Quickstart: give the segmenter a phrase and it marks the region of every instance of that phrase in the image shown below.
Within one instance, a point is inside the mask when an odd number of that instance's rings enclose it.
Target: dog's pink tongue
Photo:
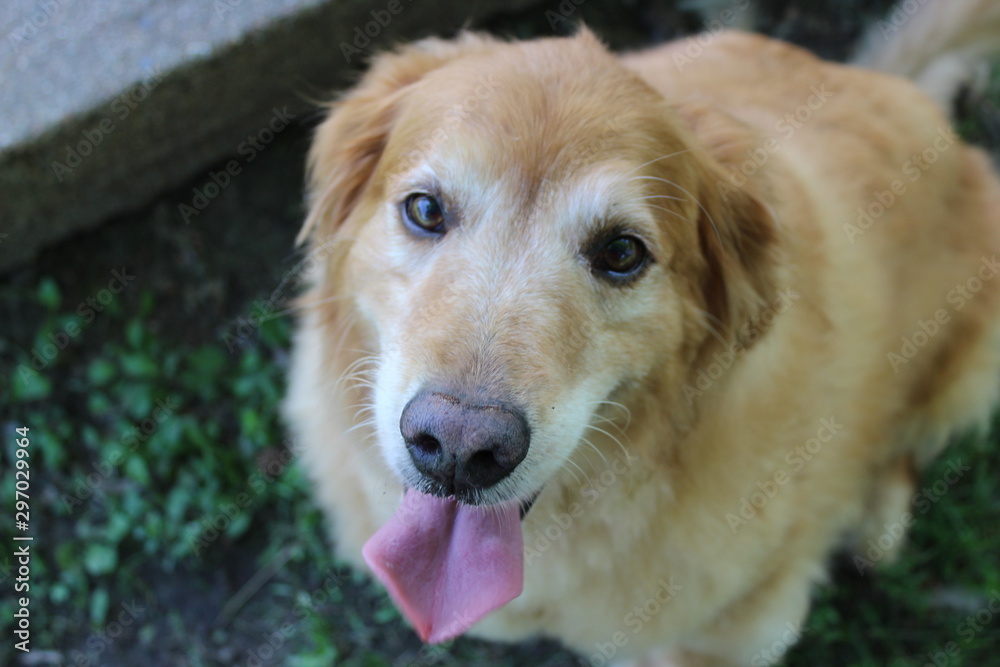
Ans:
[[[363,547],[363,557],[425,643],[439,643],[460,635],[485,615],[520,595],[523,585],[523,546],[518,502],[483,509],[461,504],[452,499],[442,499],[412,490],[407,491],[396,513]]]

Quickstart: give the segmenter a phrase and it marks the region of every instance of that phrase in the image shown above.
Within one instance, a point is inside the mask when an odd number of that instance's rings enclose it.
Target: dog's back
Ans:
[[[723,159],[729,171],[718,185],[724,190],[767,182],[802,192],[774,193],[791,207],[778,215],[805,269],[795,278],[802,292],[824,295],[823,313],[841,345],[851,346],[857,368],[838,367],[838,372],[871,379],[867,386],[898,386],[898,392],[876,393],[871,401],[900,416],[899,448],[914,450],[918,464],[927,463],[954,429],[984,424],[998,398],[995,346],[1000,281],[991,281],[999,269],[994,254],[1000,252],[1000,191],[987,155],[959,140],[948,117],[952,95],[983,66],[987,57],[1000,50],[1000,4],[978,0],[950,3],[932,1],[904,19],[891,17],[873,27],[855,63],[895,74],[911,74],[917,82],[825,62],[800,49],[752,34],[729,32],[713,35],[707,48],[701,36],[622,59],[676,103],[682,115],[689,115],[701,141]],[[794,202],[810,201],[812,210],[794,208]]]

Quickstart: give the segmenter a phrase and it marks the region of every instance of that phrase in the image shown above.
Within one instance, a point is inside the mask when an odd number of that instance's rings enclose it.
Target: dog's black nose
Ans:
[[[400,419],[400,430],[416,468],[424,475],[440,484],[443,492],[449,495],[467,490],[488,488],[508,475],[525,457],[529,448],[530,432],[526,419],[521,412],[499,404],[485,405],[475,404],[446,393],[421,391],[405,406]]]

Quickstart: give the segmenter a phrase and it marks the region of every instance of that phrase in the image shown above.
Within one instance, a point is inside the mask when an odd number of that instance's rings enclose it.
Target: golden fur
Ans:
[[[573,38],[508,43],[477,35],[419,42],[380,57],[319,128],[310,158],[311,211],[302,235],[324,260],[302,302],[306,310],[296,340],[287,414],[342,557],[362,569],[361,545],[390,517],[400,499],[407,460],[399,432],[400,409],[429,380],[461,378],[503,392],[524,407],[533,433],[527,459],[484,500],[540,497],[523,521],[526,552],[524,593],[473,628],[474,635],[507,640],[550,635],[600,664],[613,645],[613,661],[649,660],[643,664],[769,664],[790,628],[801,623],[833,549],[879,537],[908,510],[916,471],[939,452],[953,431],[982,423],[998,399],[1000,284],[990,267],[1000,247],[1000,189],[985,154],[956,140],[944,112],[906,80],[822,61],[792,46],[744,33],[717,33],[695,58],[691,40],[617,58],[585,30]],[[580,261],[581,246],[612,222],[624,224],[646,241],[655,260],[638,280],[624,288],[601,283]],[[462,217],[460,226],[438,241],[414,238],[400,223],[398,201],[433,179]],[[659,596],[655,614],[636,616],[633,609]]]

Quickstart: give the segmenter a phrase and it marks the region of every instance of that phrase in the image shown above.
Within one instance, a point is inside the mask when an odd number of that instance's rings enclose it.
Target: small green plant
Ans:
[[[72,646],[83,628],[99,629],[111,619],[120,601],[149,596],[148,571],[215,563],[253,528],[260,529],[278,510],[291,517],[302,513],[286,509],[305,502],[304,488],[279,424],[277,407],[282,389],[282,368],[275,358],[287,345],[289,322],[278,318],[264,323],[257,337],[232,355],[220,344],[191,345],[162,339],[146,327],[157,305],[151,293],[144,293],[129,318],[120,307],[107,309],[116,333],[95,349],[69,345],[52,354],[59,331],[70,331],[76,315],[62,312],[60,291],[54,280],[43,279],[37,289],[34,303],[45,311],[31,349],[41,354],[32,367],[33,351],[16,352],[17,364],[7,371],[12,389],[8,412],[31,432],[33,481],[32,525],[38,534],[32,562],[33,647]],[[5,594],[0,602],[0,631],[8,637],[15,602]],[[4,507],[13,507],[13,485],[3,484]],[[10,544],[10,527],[0,528],[0,538]],[[322,542],[322,533],[310,525],[313,542]]]

